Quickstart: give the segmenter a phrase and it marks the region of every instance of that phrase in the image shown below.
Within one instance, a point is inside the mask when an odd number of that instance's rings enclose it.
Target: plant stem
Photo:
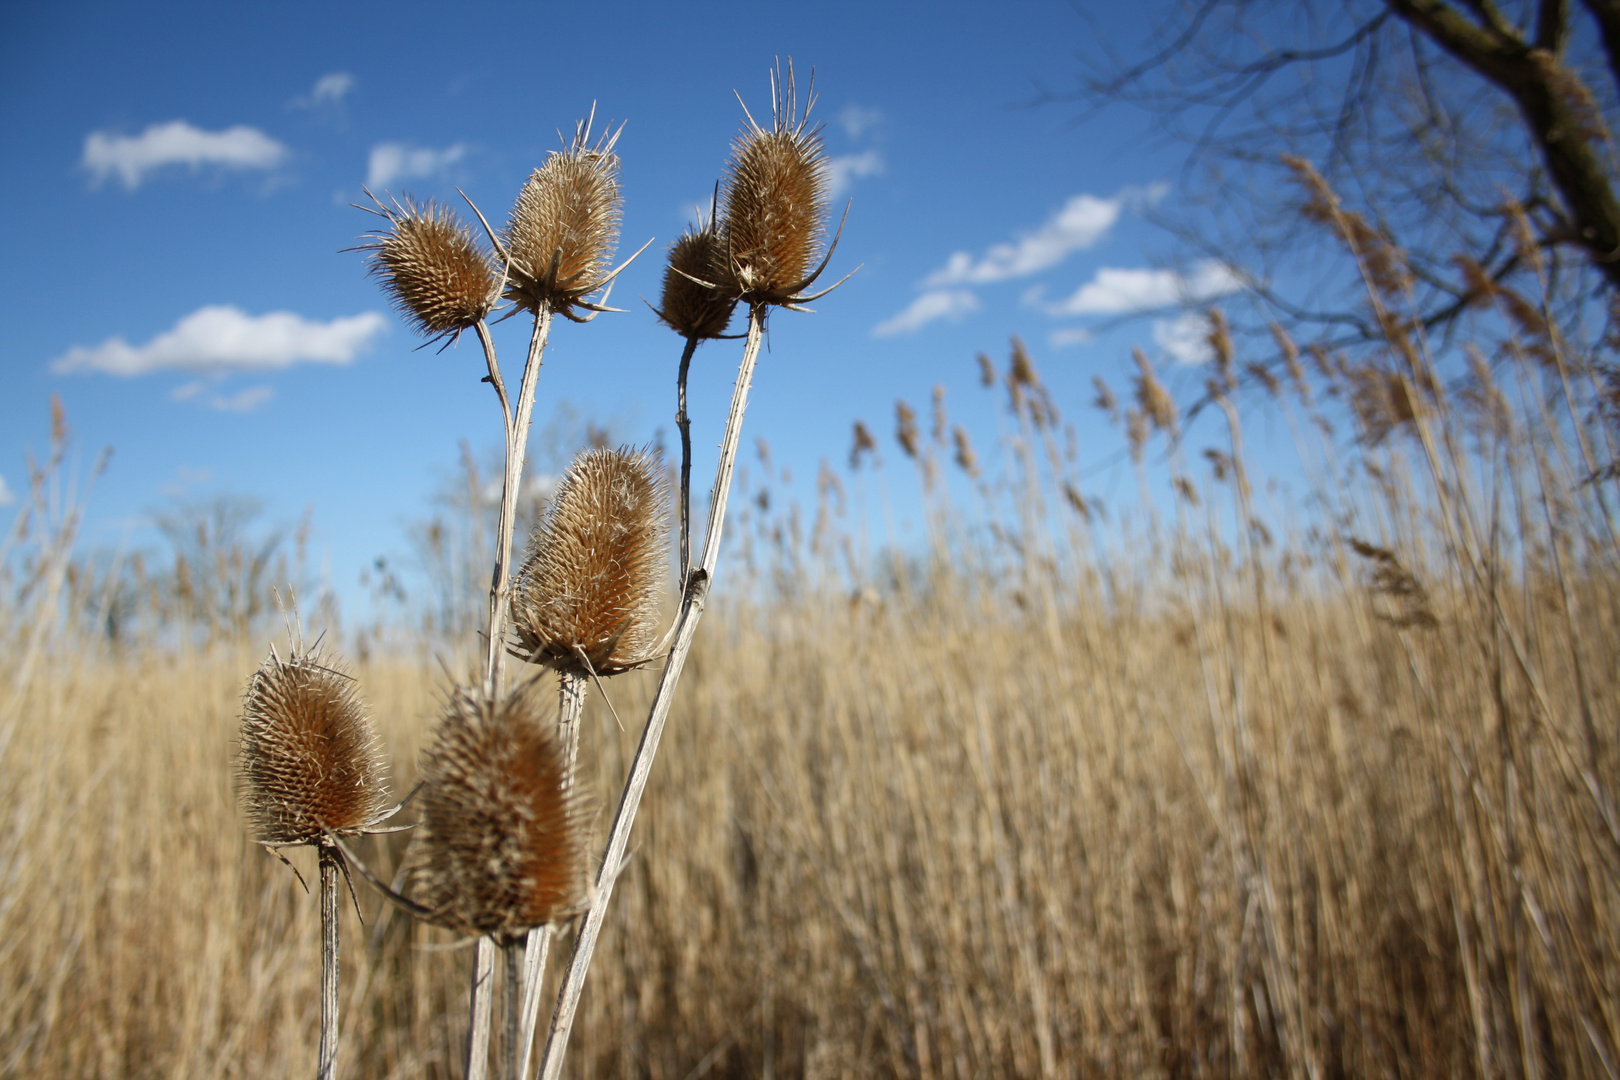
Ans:
[[[322,932],[321,1027],[317,1080],[333,1080],[339,1032],[338,1007],[338,950],[339,934],[338,853],[330,843],[323,842],[317,845],[319,855],[321,928]]]
[[[478,325],[480,339],[484,344],[491,380],[501,401],[505,426],[504,473],[496,552],[490,588],[484,679],[486,693],[493,699],[504,671],[504,626],[509,588],[508,573],[517,499],[520,491],[538,373],[541,366],[551,318],[550,310],[542,309],[537,315],[519,392],[515,415],[511,412],[487,328],[481,321]]]
[[[546,960],[550,939],[549,926],[530,929],[526,942],[524,980],[522,996],[522,1024],[518,1039],[521,1050],[521,1066],[515,1080],[526,1078],[533,1047]],[[588,686],[587,676],[565,671],[559,673],[559,694],[558,727],[566,747],[565,791],[574,787],[580,722]]]
[[[522,1075],[519,1071],[519,1013],[520,967],[523,962],[523,950],[516,941],[508,941],[502,946],[505,981],[504,1007],[505,1035],[503,1050],[503,1058],[505,1069],[505,1080],[521,1080]]]
[[[470,1014],[467,1063],[465,1073],[466,1080],[485,1080],[487,1074],[490,1033],[495,952],[496,947],[493,939],[487,936],[480,936],[476,943],[470,994]]]
[[[688,337],[680,362],[678,377],[678,403],[676,422],[680,432],[682,453],[679,494],[680,562],[678,579],[684,592],[687,575],[691,570],[690,547],[690,488],[691,454],[690,424],[686,404],[689,367],[700,338]]]
[[[504,675],[504,627],[508,603],[510,554],[536,386],[552,313],[543,307],[537,312],[514,415],[511,407],[487,325],[481,321],[476,326],[485,354],[490,381],[500,401],[505,431],[502,496],[490,590],[483,683],[486,698],[495,701]],[[472,979],[467,1080],[481,1080],[486,1073],[495,943],[487,938],[479,938]]]
[[[704,607],[718,559],[728,497],[752,375],[762,338],[767,307],[761,303],[750,307],[747,341],[727,421],[711,503],[701,567],[689,576],[677,620],[676,633],[612,827],[591,904],[578,931],[575,948],[562,985],[540,1071],[540,1080],[557,1080],[596,943],[672,701]]]

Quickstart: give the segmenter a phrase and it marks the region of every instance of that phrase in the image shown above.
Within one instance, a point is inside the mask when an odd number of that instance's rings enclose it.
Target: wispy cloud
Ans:
[[[1049,336],[1052,347],[1059,348],[1088,343],[1095,339],[1092,331],[1083,327],[1066,327],[1053,330]]]
[[[1172,318],[1154,320],[1152,333],[1154,341],[1168,357],[1178,363],[1192,365],[1208,362],[1214,356],[1209,342],[1210,324],[1208,318],[1198,313],[1188,312]]]
[[[9,488],[3,475],[0,475],[0,506],[7,506],[13,504],[16,500],[16,496]]]
[[[1066,298],[1046,307],[1051,314],[1061,316],[1122,314],[1152,310],[1184,303],[1201,303],[1241,289],[1243,283],[1228,266],[1211,259],[1198,264],[1188,273],[1167,269],[1101,267],[1091,279]]]
[[[929,323],[942,319],[958,321],[966,315],[978,311],[982,305],[977,296],[969,290],[936,290],[923,293],[901,312],[874,327],[872,334],[877,337],[886,337],[915,332]]]
[[[102,131],[91,133],[86,139],[81,163],[99,184],[115,173],[127,189],[134,190],[154,171],[177,165],[189,166],[194,172],[205,166],[242,170],[270,170],[286,159],[286,146],[255,128],[239,125],[215,133],[197,128],[181,119],[149,126],[141,135],[131,136]]]
[[[832,157],[828,161],[829,187],[829,198],[836,199],[852,187],[854,180],[885,173],[886,164],[882,154],[877,149],[869,149],[860,153]]]
[[[885,116],[879,109],[852,104],[840,111],[837,117],[838,124],[851,140],[858,141],[881,124]]]
[[[292,108],[314,109],[324,105],[339,105],[348,94],[357,86],[358,80],[352,73],[339,71],[326,74],[317,79],[308,95],[297,97],[289,103]]]
[[[141,346],[132,346],[118,336],[92,347],[76,346],[49,364],[55,373],[92,371],[128,377],[166,370],[184,370],[205,373],[282,369],[302,362],[349,364],[387,324],[380,313],[370,312],[323,322],[305,319],[291,312],[274,312],[252,317],[233,306],[206,306],[180,319],[174,327]]]
[[[246,413],[253,411],[272,400],[275,392],[268,386],[250,387],[229,395],[208,392],[211,384],[200,379],[178,386],[170,395],[172,401],[194,401],[218,411]]]
[[[373,145],[369,155],[367,185],[373,189],[385,187],[396,180],[431,177],[467,156],[468,146],[459,142],[441,150],[413,147],[404,143],[386,142]]]
[[[959,284],[982,284],[1032,275],[1056,265],[1074,251],[1092,246],[1109,231],[1118,219],[1125,202],[1125,196],[1105,200],[1089,194],[1072,196],[1054,216],[1035,230],[1021,235],[1014,242],[994,244],[977,260],[967,251],[954,252],[944,266],[930,275],[923,284],[927,289]]]

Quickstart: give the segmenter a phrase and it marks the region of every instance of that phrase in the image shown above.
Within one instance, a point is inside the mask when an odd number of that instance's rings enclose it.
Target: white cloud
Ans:
[[[885,162],[879,150],[869,149],[861,153],[834,157],[828,160],[829,186],[829,198],[836,199],[851,187],[854,180],[876,175],[882,175],[885,170]]]
[[[837,121],[851,140],[859,141],[865,134],[878,126],[884,118],[883,114],[879,109],[852,104],[846,107],[838,114]]]
[[[335,72],[324,75],[317,80],[311,91],[308,99],[311,105],[319,105],[324,103],[339,104],[348,93],[352,91],[357,84],[357,78],[350,72]]]
[[[1074,251],[1092,246],[1116,223],[1124,203],[1124,198],[1101,199],[1086,193],[1070,198],[1052,218],[1032,232],[1021,235],[1016,242],[995,244],[977,261],[966,250],[953,253],[945,265],[927,278],[922,285],[927,288],[966,283],[986,283],[1031,275],[1056,265]]]
[[[915,299],[906,309],[875,327],[872,332],[875,337],[886,337],[915,332],[928,323],[941,319],[958,321],[967,314],[978,311],[981,305],[977,296],[968,290],[938,290],[925,293]]]
[[[369,155],[367,185],[374,189],[385,187],[395,180],[430,177],[464,158],[469,148],[464,144],[458,143],[440,150],[412,147],[404,143],[388,142],[374,145]]]
[[[1048,306],[1047,310],[1053,315],[1120,314],[1151,310],[1183,303],[1200,303],[1238,290],[1243,283],[1230,268],[1214,260],[1207,260],[1194,267],[1190,274],[1168,269],[1126,268],[1104,267],[1066,299]]]
[[[1208,340],[1210,329],[1209,319],[1202,314],[1189,312],[1170,319],[1155,319],[1152,332],[1154,341],[1174,362],[1190,365],[1205,363],[1213,357]]]
[[[1053,330],[1049,336],[1050,344],[1056,348],[1089,343],[1094,339],[1094,334],[1088,329],[1081,327],[1066,327]]]
[[[272,399],[275,393],[269,386],[256,386],[247,388],[229,397],[213,396],[209,402],[211,408],[221,411],[247,413],[255,410]]]
[[[115,336],[94,347],[76,346],[50,364],[53,372],[96,371],[123,376],[134,376],[161,370],[183,370],[207,373],[282,369],[301,362],[344,364],[351,362],[387,324],[382,314],[371,312],[324,322],[309,320],[290,312],[275,312],[253,317],[232,306],[206,306],[179,320],[174,327],[138,348]],[[199,391],[181,387],[184,396],[195,396]]]
[[[81,163],[99,184],[116,172],[127,190],[137,188],[150,172],[172,165],[188,165],[194,172],[205,165],[234,169],[271,169],[287,157],[285,146],[257,129],[241,125],[217,132],[202,131],[183,120],[151,125],[139,136],[124,136],[104,131],[92,132],[86,139]]]
[[[10,490],[3,476],[0,476],[0,506],[7,506],[13,504],[16,500],[15,494]]]

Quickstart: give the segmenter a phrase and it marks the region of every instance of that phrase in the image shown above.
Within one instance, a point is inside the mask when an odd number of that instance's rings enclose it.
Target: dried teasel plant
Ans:
[[[585,297],[608,287],[621,269],[608,271],[618,236],[621,217],[621,199],[618,180],[619,157],[612,151],[624,126],[591,143],[592,117],[578,123],[573,138],[565,150],[551,152],[545,162],[533,171],[519,192],[504,233],[504,246],[512,262],[504,295],[522,309],[538,315],[542,310],[559,313],[576,322],[592,318],[575,313],[577,307],[593,313],[611,309],[585,301]]]
[[[690,487],[691,445],[686,393],[690,364],[700,342],[724,337],[738,299],[707,282],[711,279],[723,277],[717,210],[718,186],[706,218],[700,215],[696,228],[685,231],[670,248],[664,275],[660,307],[654,310],[660,320],[685,338],[685,344],[678,369],[676,423],[681,436],[682,455],[679,484],[680,576],[683,583],[691,564],[690,541]]]
[[[304,652],[295,647],[285,661],[274,650],[249,680],[241,716],[239,762],[242,799],[257,840],[286,861],[275,849],[285,846],[312,845],[318,850],[322,933],[322,999],[318,1078],[330,1080],[335,1066],[338,1032],[338,876],[343,867],[338,848],[342,836],[374,831],[400,807],[389,807],[378,741],[358,696],[355,681],[317,652]]]
[[[659,462],[646,452],[603,448],[580,453],[568,469],[548,510],[530,538],[528,555],[516,579],[512,601],[512,655],[574,675],[613,675],[644,663],[653,652],[664,582],[668,491]]]
[[[772,121],[769,130],[760,126],[744,105],[747,127],[735,140],[722,191],[721,239],[720,290],[751,305],[782,305],[796,310],[829,291],[807,296],[801,293],[819,277],[837,244],[837,237],[822,251],[830,173],[819,130],[808,125],[815,101],[813,79],[802,117],[798,111],[796,85],[791,60],[785,76],[778,67],[772,71]]]
[[[370,274],[379,280],[400,315],[431,340],[455,338],[464,330],[477,326],[498,302],[502,286],[495,265],[469,228],[449,209],[430,200],[419,205],[408,197],[384,203],[367,190],[376,207],[360,207],[385,219],[388,225],[368,235],[372,240],[356,249],[367,253]]]
[[[584,804],[578,787],[566,784],[564,750],[530,690],[520,689],[493,703],[477,689],[459,688],[453,692],[422,760],[420,857],[411,870],[413,898],[427,920],[457,932],[488,936],[505,945],[520,941],[528,930],[561,921],[582,909],[588,895]]]

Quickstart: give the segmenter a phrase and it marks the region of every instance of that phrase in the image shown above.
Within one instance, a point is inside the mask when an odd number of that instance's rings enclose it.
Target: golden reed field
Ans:
[[[952,504],[945,470],[979,468],[967,435],[902,412],[884,483],[917,464],[931,520],[928,551],[867,553],[827,479],[819,507],[791,508],[757,479],[680,691],[584,996],[567,1075],[582,1077],[1614,1077],[1620,1074],[1620,545],[1615,544],[1614,373],[1570,361],[1546,326],[1515,325],[1493,364],[1436,380],[1420,339],[1369,360],[1325,356],[1246,379],[1253,400],[1291,424],[1315,497],[1280,507],[1248,472],[1235,396],[1241,372],[1217,319],[1201,455],[1175,438],[1185,420],[1144,360],[1130,393],[1073,422],[1121,425],[1141,464],[1144,502],[1108,513],[1067,482],[1062,418],[1021,348],[992,391],[1008,395],[999,476],[957,481],[983,504]],[[0,678],[0,1077],[292,1077],[314,1071],[319,1027],[318,907],[293,874],[251,841],[235,794],[237,727],[245,681],[278,631],[268,619],[206,646],[170,639],[108,647],[63,613],[89,588],[51,543],[61,519],[13,557]],[[460,1076],[471,947],[385,907],[362,881],[344,904],[339,1075],[375,1078]],[[449,682],[432,645],[403,633],[374,641],[355,670],[402,794]],[[580,762],[600,808],[616,798],[655,676],[619,677],[609,691],[624,728],[593,694],[584,723]],[[406,832],[361,840],[356,851],[392,880],[412,843]],[[470,666],[466,643],[441,648],[449,671]],[[311,880],[308,849],[289,854]]]

